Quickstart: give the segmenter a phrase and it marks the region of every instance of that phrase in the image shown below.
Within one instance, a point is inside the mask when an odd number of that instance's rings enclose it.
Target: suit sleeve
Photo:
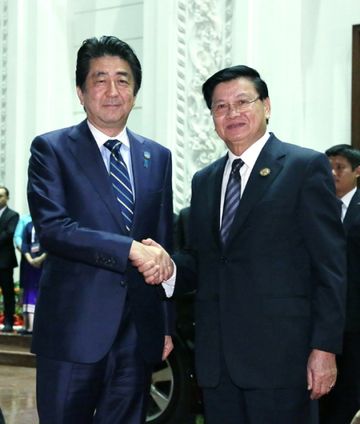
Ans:
[[[177,276],[174,294],[174,298],[196,290],[197,282],[197,243],[196,236],[197,234],[195,216],[194,212],[197,208],[196,201],[196,194],[198,183],[198,178],[196,173],[192,181],[192,193],[191,206],[183,215],[184,220],[183,224],[184,228],[184,244],[174,256],[174,260],[177,266]]]
[[[161,208],[159,212],[159,217],[157,234],[158,238],[156,241],[162,245],[169,254],[171,254],[173,247],[173,214],[172,191],[172,167],[171,156],[169,152],[165,173],[164,180],[163,198],[162,196]],[[165,334],[169,335],[173,334],[175,326],[175,321],[174,306],[171,300],[167,299],[162,287],[158,287],[161,292],[163,313],[164,313],[165,330]]]
[[[351,242],[360,247],[360,215],[358,216],[357,216],[356,220],[351,226],[347,235]]]
[[[311,289],[312,295],[312,326],[310,346],[317,349],[337,353],[341,352],[345,315],[346,271],[346,248],[344,231],[339,216],[334,184],[329,165],[328,159],[322,155],[318,155],[309,163],[301,192],[299,211],[301,225],[310,258],[313,285]]]
[[[132,239],[118,233],[102,231],[98,229],[85,227],[71,215],[69,202],[76,202],[76,199],[67,200],[65,183],[62,177],[63,168],[66,164],[60,161],[58,153],[46,137],[36,137],[32,144],[28,172],[28,203],[33,220],[41,245],[49,254],[53,254],[69,260],[76,261],[121,273],[125,272],[128,262],[128,257]],[[92,205],[84,205],[85,208]],[[76,184],[76,174],[74,180]]]

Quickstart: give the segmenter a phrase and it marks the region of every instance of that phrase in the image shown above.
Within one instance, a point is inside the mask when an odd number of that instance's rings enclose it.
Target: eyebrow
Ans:
[[[237,94],[232,98],[237,99],[246,98],[252,95],[250,94],[252,93],[248,93],[242,92],[238,94]],[[226,100],[221,98],[221,99],[216,100],[214,103],[214,104],[224,102],[228,100]],[[256,93],[255,95],[257,95]]]
[[[105,76],[109,75],[109,73],[104,71],[98,71],[93,74],[94,77]],[[116,72],[116,75],[121,76],[129,77],[130,75],[130,73],[125,71],[120,71]]]

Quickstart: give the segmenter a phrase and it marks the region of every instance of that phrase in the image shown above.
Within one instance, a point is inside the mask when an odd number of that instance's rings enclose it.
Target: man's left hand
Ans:
[[[165,360],[169,355],[170,354],[174,347],[172,340],[172,337],[168,335],[166,335],[165,338],[164,347],[163,351],[162,360]]]
[[[307,367],[307,374],[308,388],[311,392],[310,398],[313,400],[318,399],[329,392],[334,386],[336,381],[337,373],[335,354],[317,349],[313,349],[309,357]]]

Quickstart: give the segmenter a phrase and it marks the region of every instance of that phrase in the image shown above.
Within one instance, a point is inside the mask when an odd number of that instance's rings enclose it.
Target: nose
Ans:
[[[118,95],[118,91],[117,89],[116,82],[111,80],[109,82],[108,89],[107,91],[109,96],[114,96]]]
[[[239,115],[240,111],[236,105],[229,103],[228,106],[227,115],[230,117]]]

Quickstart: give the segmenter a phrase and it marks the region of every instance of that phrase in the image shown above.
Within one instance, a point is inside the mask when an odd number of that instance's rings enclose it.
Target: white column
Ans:
[[[74,86],[74,58],[69,55],[69,47],[67,27],[67,0],[16,0],[6,1],[2,0],[2,6],[8,2],[8,16],[11,23],[8,27],[8,49],[7,62],[5,67],[7,92],[6,99],[6,163],[4,179],[4,183],[11,188],[11,206],[21,213],[27,212],[26,186],[27,180],[27,168],[31,141],[37,134],[72,124],[72,95],[75,91]]]

